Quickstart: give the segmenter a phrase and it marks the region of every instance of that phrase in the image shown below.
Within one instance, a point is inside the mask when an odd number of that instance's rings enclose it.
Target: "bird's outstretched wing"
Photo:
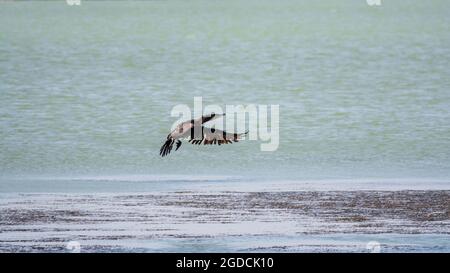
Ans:
[[[199,145],[201,144],[206,145],[210,145],[215,144],[219,145],[224,144],[231,144],[234,142],[238,142],[240,138],[244,135],[248,133],[249,132],[241,133],[242,134],[234,133],[228,133],[224,131],[218,129],[212,128],[203,127],[203,132],[202,137],[201,139],[197,138],[191,138],[188,143]]]

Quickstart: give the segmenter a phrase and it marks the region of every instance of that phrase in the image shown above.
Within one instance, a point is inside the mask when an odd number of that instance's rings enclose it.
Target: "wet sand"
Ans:
[[[220,192],[208,194],[185,191],[153,194],[10,194],[0,199],[0,252],[67,252],[67,242],[78,241],[83,252],[152,252],[169,251],[194,252],[251,251],[262,252],[266,251],[325,252],[335,251],[350,252],[366,252],[368,241],[378,241],[382,251],[432,252],[437,251],[450,252],[450,190],[432,191],[336,191],[244,192]]]

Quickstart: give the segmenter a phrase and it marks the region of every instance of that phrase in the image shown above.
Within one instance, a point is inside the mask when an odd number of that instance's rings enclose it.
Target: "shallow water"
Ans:
[[[68,252],[67,244],[72,241],[78,242],[84,252],[267,252],[369,252],[368,244],[375,241],[381,252],[450,252],[450,233],[449,208],[445,203],[449,198],[450,191],[331,191],[227,192],[199,192],[195,190],[159,193],[141,193],[78,194],[68,193],[14,194],[0,195],[0,252],[12,251],[29,252]]]
[[[0,188],[0,193],[73,193],[82,194],[90,193],[94,194],[109,193],[152,193],[189,192],[206,193],[229,192],[256,192],[305,191],[347,191],[358,190],[375,191],[430,190],[450,190],[450,184],[448,179],[417,179],[413,178],[391,179],[370,178],[366,179],[309,179],[305,180],[291,179],[279,179],[255,177],[250,178],[239,176],[206,176],[196,175],[192,176],[180,175],[160,175],[156,176],[148,175],[120,175],[116,176],[85,176],[53,177],[19,177],[3,179]]]
[[[323,1],[188,1],[119,1],[115,2],[83,1],[81,6],[69,6],[62,2],[1,2],[0,10],[0,175],[5,176],[18,175],[45,176],[52,175],[75,176],[83,174],[96,175],[149,174],[262,175],[284,176],[297,179],[312,178],[420,177],[433,178],[450,178],[450,84],[449,73],[450,49],[449,22],[450,4],[446,1],[383,1],[382,7],[370,7],[363,1]],[[249,141],[226,147],[193,147],[185,143],[178,152],[162,160],[157,153],[175,117],[170,117],[171,107],[181,103],[193,106],[193,96],[203,96],[205,104],[280,104],[280,146],[276,152],[260,152],[259,142]]]

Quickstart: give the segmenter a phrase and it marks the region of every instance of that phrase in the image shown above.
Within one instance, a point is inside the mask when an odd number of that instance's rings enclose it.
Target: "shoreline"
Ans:
[[[450,190],[450,178],[371,178],[303,179],[247,177],[227,176],[156,175],[113,175],[109,176],[61,176],[52,177],[42,176],[20,177],[0,177],[0,194],[38,194],[42,193],[79,194],[97,193],[102,194],[126,194],[130,193],[137,194],[144,192],[156,192],[160,194],[181,191],[202,193],[233,192],[274,192],[297,191],[387,191],[422,190]]]

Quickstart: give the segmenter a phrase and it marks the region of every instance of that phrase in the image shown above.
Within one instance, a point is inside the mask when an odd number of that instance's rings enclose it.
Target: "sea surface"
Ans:
[[[286,175],[298,178],[363,178],[376,176],[399,177],[450,178],[450,4],[446,1],[383,1],[381,6],[369,6],[364,0],[342,1],[82,1],[82,6],[68,6],[65,1],[25,2],[1,2],[0,8],[0,175],[161,174],[264,174]],[[193,147],[184,143],[180,150],[163,159],[159,157],[159,149],[172,124],[178,118],[169,116],[172,107],[178,104],[193,106],[193,96],[202,96],[204,105],[280,104],[280,146],[276,152],[260,152],[260,141],[249,141],[226,147]]]
[[[386,0],[379,6],[369,6],[365,0],[271,1],[263,0],[235,1],[81,1],[81,6],[71,6],[62,1],[0,1],[0,208],[10,212],[18,208],[21,201],[38,206],[41,193],[53,207],[43,207],[39,215],[52,215],[61,206],[77,206],[63,195],[75,195],[75,200],[92,195],[133,193],[133,201],[141,194],[221,194],[225,192],[239,193],[344,191],[347,197],[351,191],[426,191],[436,190],[444,193],[442,200],[447,208],[433,230],[416,231],[418,238],[404,230],[382,230],[386,235],[369,236],[373,230],[362,231],[362,250],[369,239],[401,242],[401,237],[414,245],[414,240],[429,244],[429,248],[407,248],[406,251],[448,251],[449,222],[450,152],[450,1]],[[193,107],[194,97],[203,97],[203,105],[280,105],[279,148],[272,152],[260,151],[261,140],[249,140],[225,146],[200,146],[184,143],[179,150],[161,159],[159,151],[172,125],[179,118],[171,116],[173,106],[184,104]],[[122,243],[120,249],[154,251],[196,251],[191,241],[176,241],[173,234],[167,237],[181,245],[153,245],[132,237],[130,244]],[[268,236],[262,241],[252,236],[236,247],[211,246],[207,251],[258,249],[268,242],[275,242],[290,232]],[[304,242],[330,238],[354,239],[353,235],[342,235],[340,230],[330,228],[327,232],[309,237],[303,233],[286,239],[285,246],[297,238]],[[32,232],[8,234],[6,226],[20,222],[3,218],[0,241],[20,242],[22,236],[38,239],[39,235]],[[201,240],[219,240],[228,233],[206,233]],[[293,251],[324,250],[303,245]],[[66,237],[79,239],[77,231],[70,231]],[[268,210],[257,221],[269,216],[277,211]],[[125,230],[134,225],[125,217]],[[40,220],[31,213],[29,224]],[[170,228],[174,220],[160,222]],[[13,244],[0,250],[17,250]],[[38,228],[45,231],[49,226],[45,222]]]

